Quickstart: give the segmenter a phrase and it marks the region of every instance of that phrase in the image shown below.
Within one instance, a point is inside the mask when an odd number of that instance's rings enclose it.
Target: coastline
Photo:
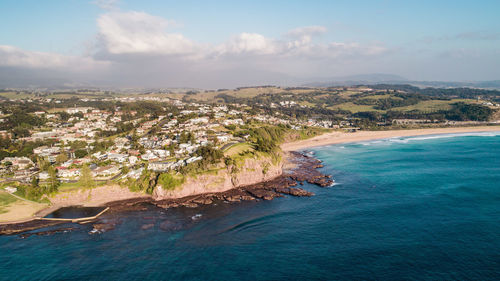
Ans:
[[[94,197],[90,202],[69,200],[64,200],[38,211],[30,218],[18,219],[11,221],[0,221],[0,226],[21,224],[36,221],[50,212],[60,207],[73,205],[92,206],[112,206],[116,208],[121,205],[130,206],[129,202],[150,202],[157,206],[165,208],[183,206],[203,205],[205,201],[210,202],[216,199],[230,201],[230,202],[245,201],[246,192],[251,191],[251,196],[247,200],[263,199],[267,200],[278,197],[280,193],[294,195],[295,190],[291,189],[284,192],[279,192],[284,190],[269,189],[268,183],[273,183],[277,186],[281,184],[292,188],[295,184],[279,180],[288,177],[299,183],[307,181],[307,176],[300,172],[299,164],[296,160],[299,154],[297,151],[308,148],[327,145],[345,143],[400,137],[444,134],[500,131],[500,126],[484,126],[479,127],[440,128],[424,129],[377,131],[361,131],[353,133],[348,133],[336,131],[308,139],[286,143],[281,145],[283,152],[283,162],[280,168],[282,172],[264,181],[246,186],[235,187],[228,190],[202,193],[170,198],[154,198],[150,195],[139,193],[128,192],[128,190],[108,191]],[[268,188],[267,193],[254,192],[261,187]],[[306,170],[310,173],[318,167],[319,162],[310,164],[315,168]],[[295,193],[299,196],[310,196],[300,192]],[[314,174],[320,179],[327,179],[318,174]],[[291,171],[298,172],[299,176],[292,175]],[[76,193],[87,193],[90,191],[80,191]],[[111,186],[102,186],[105,190]],[[111,196],[117,194],[121,196]]]
[[[92,224],[94,228],[93,233],[111,230],[122,221],[119,217],[122,212],[147,210],[144,204],[151,205],[164,209],[181,207],[188,208],[195,208],[205,205],[217,204],[218,202],[235,203],[246,201],[272,200],[285,195],[300,197],[309,197],[315,194],[297,186],[306,182],[322,187],[332,186],[333,182],[331,176],[323,174],[316,169],[323,167],[321,161],[298,152],[289,152],[286,161],[285,167],[281,166],[282,171],[279,175],[257,183],[235,187],[228,190],[202,193],[173,198],[154,198],[154,196],[134,196],[102,202],[100,206],[107,207],[109,211],[101,218],[96,218],[92,220],[76,222],[80,224]],[[23,233],[28,231],[66,223],[62,221],[45,220],[38,216],[30,220],[0,223],[0,235],[10,235]],[[37,235],[45,235],[63,231],[69,231],[76,228],[69,228],[57,229],[42,231],[37,234],[29,233],[24,236]],[[46,214],[62,206],[52,206],[39,212],[39,216],[42,212]]]
[[[286,143],[281,145],[281,149],[286,152],[297,151],[308,148],[328,145],[346,143],[365,141],[399,137],[405,137],[429,135],[449,134],[458,133],[489,132],[497,131],[500,132],[500,125],[496,126],[465,127],[447,128],[429,128],[421,129],[399,130],[377,131],[360,131],[352,133],[349,133],[337,131],[314,137],[309,139]]]

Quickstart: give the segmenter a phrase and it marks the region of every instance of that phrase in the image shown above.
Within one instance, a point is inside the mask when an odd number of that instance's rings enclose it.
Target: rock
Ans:
[[[186,203],[182,203],[181,205],[188,208],[197,208],[199,205],[193,202],[184,202]]]
[[[94,230],[98,231],[99,232],[104,232],[112,230],[115,228],[115,224],[109,223],[97,223],[93,225]]]
[[[142,231],[143,230],[147,230],[150,229],[154,227],[154,224],[145,224],[141,226]]]
[[[299,188],[289,188],[290,192],[289,194],[294,195],[292,196],[305,197],[309,197],[314,195],[314,193],[306,191],[306,190]]]
[[[168,220],[166,220],[162,222],[159,227],[160,227],[161,230],[166,231],[176,231],[181,229],[182,228],[180,224],[179,223]]]
[[[61,228],[52,230],[36,232],[32,233],[28,233],[20,234],[19,237],[24,239],[34,235],[39,236],[44,236],[51,235],[56,233],[60,233],[69,232],[74,230],[77,228],[72,227],[68,227],[66,228]]]
[[[204,205],[208,205],[213,203],[213,202],[210,198],[200,197],[202,198],[197,198],[192,200],[193,203]]]

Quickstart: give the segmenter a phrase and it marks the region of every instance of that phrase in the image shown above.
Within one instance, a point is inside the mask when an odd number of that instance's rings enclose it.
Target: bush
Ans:
[[[184,179],[185,180],[183,176],[176,176],[169,173],[165,173],[160,175],[158,179],[158,183],[162,186],[163,189],[169,190],[173,190],[178,186],[179,186],[184,183]]]

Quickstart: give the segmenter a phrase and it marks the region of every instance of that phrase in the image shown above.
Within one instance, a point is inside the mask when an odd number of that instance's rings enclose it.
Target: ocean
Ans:
[[[326,165],[321,172],[333,175],[337,185],[327,188],[304,184],[303,188],[317,194],[311,198],[286,197],[268,201],[222,204],[195,209],[162,210],[152,207],[145,211],[125,213],[114,230],[98,234],[89,234],[92,225],[79,226],[78,230],[45,236],[4,236],[0,237],[0,280],[299,280],[500,280],[500,133],[475,133],[389,139],[320,147],[309,150]]]

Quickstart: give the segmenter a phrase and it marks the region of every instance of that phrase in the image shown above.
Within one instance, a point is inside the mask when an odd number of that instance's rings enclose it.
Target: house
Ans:
[[[74,108],[70,108],[66,109],[66,112],[69,114],[73,114],[81,112],[82,113],[86,113],[90,110],[92,110],[92,108],[90,107],[72,107]]]
[[[129,158],[129,162],[131,165],[135,165],[137,163],[138,159],[136,156],[130,156]]]
[[[49,132],[37,132],[32,134],[32,139],[35,140],[39,139],[41,140],[49,138],[55,138],[57,135],[57,133],[52,131],[47,131]]]
[[[170,151],[166,150],[156,149],[152,151],[152,152],[160,158],[165,158],[169,156],[170,156]]]
[[[13,187],[6,187],[5,189],[7,192],[12,194],[13,193],[17,192],[17,188]]]
[[[117,166],[109,165],[110,166],[106,166],[97,168],[93,171],[92,172],[94,176],[99,177],[106,177],[118,174],[120,171],[120,170]]]
[[[156,159],[159,157],[155,155],[152,151],[148,150],[147,149],[146,153],[145,153],[140,156],[142,160],[149,161],[155,159]]]
[[[109,153],[108,155],[108,159],[119,163],[123,163],[127,161],[128,157],[128,155],[127,154]]]
[[[49,178],[49,173],[45,171],[43,171],[39,173],[38,176],[39,180],[48,180]]]
[[[129,171],[129,173],[127,173],[127,177],[135,179],[138,179],[141,175],[144,169],[145,168],[140,168],[138,169]]]
[[[192,157],[186,160],[186,162],[187,164],[192,163],[196,161],[198,161],[204,159],[200,156],[196,157]]]
[[[0,163],[4,165],[11,163],[13,168],[20,169],[25,169],[29,167],[30,166],[34,166],[34,164],[29,158],[25,157],[5,157]]]
[[[65,167],[56,167],[58,177],[65,178],[72,178],[80,176],[80,172],[79,169],[74,168],[72,169],[68,169]]]
[[[98,160],[100,161],[104,160],[108,158],[108,154],[104,153],[103,153],[99,151],[100,152],[97,152],[91,155],[94,157]]]
[[[217,138],[218,141],[221,142],[225,142],[229,141],[229,140],[231,136],[227,134],[221,134],[223,135],[218,135]]]
[[[171,161],[167,161],[165,162],[155,162],[149,163],[148,168],[150,170],[157,172],[164,172],[169,170],[169,169],[174,167],[175,163],[176,162]]]

